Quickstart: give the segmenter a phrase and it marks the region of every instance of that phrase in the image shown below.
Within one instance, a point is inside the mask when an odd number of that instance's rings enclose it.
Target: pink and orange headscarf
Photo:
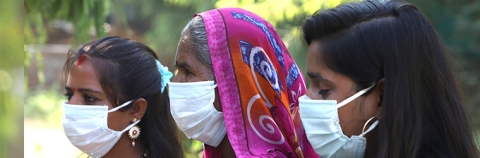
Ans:
[[[196,14],[204,19],[211,58],[224,115],[228,138],[237,157],[318,157],[313,150],[307,140],[298,113],[298,98],[306,93],[304,76],[292,58],[277,32],[267,21],[253,13],[237,8],[222,8]],[[208,158],[221,156],[218,150],[206,144],[203,156]]]

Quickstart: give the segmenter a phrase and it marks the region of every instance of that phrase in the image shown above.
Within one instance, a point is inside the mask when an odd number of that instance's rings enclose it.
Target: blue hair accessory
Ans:
[[[161,83],[162,84],[161,87],[161,92],[162,94],[167,84],[168,83],[169,83],[172,76],[173,76],[172,72],[169,71],[168,68],[169,67],[163,66],[157,59],[156,62],[158,70],[162,76]]]

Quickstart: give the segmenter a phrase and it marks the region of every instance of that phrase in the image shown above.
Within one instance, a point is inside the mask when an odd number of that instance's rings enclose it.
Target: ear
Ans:
[[[377,99],[377,105],[379,108],[378,112],[377,113],[377,119],[381,120],[381,108],[383,99],[384,89],[384,83],[385,79],[383,78],[382,78],[375,84],[377,85],[374,90],[377,95],[376,101]]]
[[[130,119],[136,118],[138,120],[142,119],[146,111],[148,104],[148,102],[143,98],[138,98],[140,99],[136,99],[133,103],[133,107],[129,110],[130,114],[133,117]]]
[[[378,93],[378,105],[380,108],[381,104],[382,100],[383,100],[384,88],[384,83],[385,79],[383,78],[382,78],[375,84],[377,85],[375,89],[373,90],[377,92],[375,93]]]

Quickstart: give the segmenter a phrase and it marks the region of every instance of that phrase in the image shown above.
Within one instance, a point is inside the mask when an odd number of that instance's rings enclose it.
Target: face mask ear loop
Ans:
[[[211,86],[207,86],[207,90],[214,90],[217,86],[217,84],[215,84]],[[212,104],[212,106],[217,112],[221,112],[217,110],[216,110],[214,106],[213,106],[213,104],[215,100],[215,98],[211,98],[210,102],[208,103],[211,104]],[[210,80],[208,81],[212,81],[214,80]]]
[[[207,89],[210,90],[215,89],[217,86],[217,84],[215,84],[211,86],[207,86]]]
[[[125,129],[120,132],[123,133],[130,129],[139,123],[141,119],[140,119],[135,122],[126,127]]]
[[[375,86],[375,84],[373,84],[373,85],[360,91],[348,98],[338,104],[337,103],[337,108],[340,108],[345,105],[357,98],[362,95]]]
[[[373,116],[373,117],[367,120],[362,129],[362,134],[361,132],[360,136],[363,137],[369,132],[372,130],[378,125],[379,121],[377,119],[365,132],[365,129],[369,122],[373,120],[373,119],[377,117],[378,116]],[[365,147],[366,145],[365,139],[364,138],[363,140]]]
[[[131,101],[128,101],[121,105],[116,107],[109,110],[108,109],[108,113],[116,111],[119,109],[124,107],[130,104],[133,100],[129,100]]]

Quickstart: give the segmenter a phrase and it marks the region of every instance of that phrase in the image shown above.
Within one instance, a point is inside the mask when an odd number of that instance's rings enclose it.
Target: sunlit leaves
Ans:
[[[239,7],[248,10],[257,14],[264,18],[275,26],[278,21],[290,21],[294,19],[303,15],[310,15],[321,8],[329,8],[334,7],[341,3],[346,2],[346,0],[244,0],[240,1],[236,0],[220,0],[216,3],[216,7]]]

